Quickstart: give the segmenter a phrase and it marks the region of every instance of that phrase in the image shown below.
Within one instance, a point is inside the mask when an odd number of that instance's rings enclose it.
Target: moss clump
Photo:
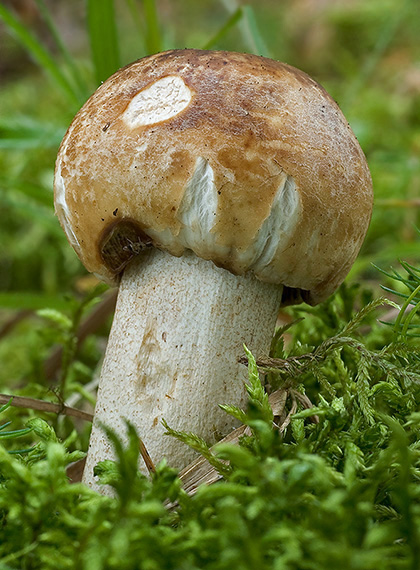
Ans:
[[[420,462],[420,390],[417,345],[392,342],[392,330],[375,322],[380,301],[369,304],[346,323],[355,296],[354,291],[343,289],[335,299],[312,311],[312,316],[296,323],[293,341],[286,356],[281,335],[275,336],[272,359],[261,364],[269,370],[267,390],[262,389],[255,360],[249,353],[249,406],[246,412],[225,405],[226,411],[240,418],[250,428],[237,445],[221,444],[211,451],[195,435],[167,431],[201,451],[224,476],[216,485],[200,486],[194,495],[187,495],[175,471],[161,462],[150,481],[138,472],[139,440],[133,428],[129,425],[129,444],[125,448],[112,432],[107,432],[118,454],[116,462],[104,462],[97,467],[103,483],[114,486],[115,498],[100,496],[79,484],[69,484],[64,467],[76,457],[40,420],[31,425],[41,441],[28,456],[15,456],[0,447],[0,568],[5,569],[170,569],[298,569],[319,570],[327,568],[358,569],[416,569],[420,567]],[[281,410],[272,411],[266,391],[281,390],[286,391]]]

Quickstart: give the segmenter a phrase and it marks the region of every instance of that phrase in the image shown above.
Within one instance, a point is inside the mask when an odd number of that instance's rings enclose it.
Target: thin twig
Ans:
[[[295,397],[301,403],[305,409],[310,409],[314,406],[310,400],[306,394],[303,394],[296,390],[292,390],[291,392]],[[318,416],[314,414],[314,415],[309,417],[308,419],[312,421],[314,423],[319,423],[319,418]]]
[[[115,289],[106,294],[104,298],[82,322],[77,333],[77,341],[79,347],[87,336],[95,332],[104,324],[115,308],[118,290]],[[45,374],[48,380],[54,381],[61,366],[63,349],[61,346],[56,348],[46,361],[44,365]]]
[[[263,372],[277,372],[282,371],[296,376],[302,373],[311,364],[320,360],[318,355],[315,350],[313,353],[309,353],[297,356],[291,356],[285,359],[268,357],[263,357],[256,360],[256,364]],[[240,357],[239,362],[246,365],[248,361],[246,357]]]
[[[83,420],[93,422],[93,415],[78,409],[37,399],[4,394],[0,394],[0,404],[6,404],[11,400],[11,406],[15,407],[31,409],[45,412],[49,412],[57,414],[62,414],[78,418]]]
[[[155,473],[156,469],[154,464],[150,456],[145,445],[141,439],[140,438],[139,443],[140,453],[142,457],[147,469],[148,469],[149,474]]]
[[[296,398],[294,394],[295,391],[291,391],[292,405],[290,410],[283,422],[279,427],[280,434],[281,433],[283,433],[286,429],[290,423],[293,415],[296,413],[297,409],[297,403]]]
[[[33,311],[25,309],[17,312],[7,321],[3,325],[0,329],[0,338],[4,337],[8,334],[23,320],[33,314]]]

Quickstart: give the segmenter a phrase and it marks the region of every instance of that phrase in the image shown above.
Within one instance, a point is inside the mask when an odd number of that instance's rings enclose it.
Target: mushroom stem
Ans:
[[[218,404],[246,405],[245,379],[247,369],[237,361],[244,354],[243,343],[259,356],[268,353],[282,294],[282,286],[260,282],[251,275],[237,276],[189,253],[179,258],[154,248],[132,261],[123,274],[112,328],[102,370],[88,455],[83,482],[99,490],[92,469],[101,460],[113,458],[111,447],[99,424],[105,423],[123,437],[126,431],[124,417],[134,424],[154,463],[165,457],[170,465],[181,469],[195,457],[194,451],[170,437],[164,437],[163,417],[173,429],[195,432],[210,443],[234,429],[235,421],[219,408]],[[145,466],[139,468],[146,473]]]

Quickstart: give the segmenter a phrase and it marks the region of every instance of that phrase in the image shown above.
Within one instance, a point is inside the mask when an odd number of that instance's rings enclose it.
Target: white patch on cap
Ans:
[[[167,120],[177,115],[188,106],[192,98],[192,92],[179,75],[162,77],[135,95],[127,107],[122,116],[123,120],[129,128],[134,128],[149,125]]]
[[[147,233],[161,249],[167,249],[174,255],[180,256],[187,250],[193,251],[196,255],[205,259],[221,258],[234,255],[234,265],[245,272],[250,270],[260,279],[270,281],[272,277],[272,263],[282,257],[281,253],[288,245],[303,211],[300,194],[292,177],[284,173],[280,175],[279,186],[272,202],[269,214],[262,224],[252,244],[244,251],[234,250],[228,246],[218,243],[217,236],[212,230],[216,223],[218,207],[218,195],[214,180],[214,172],[207,159],[198,156],[194,172],[187,184],[176,217],[181,223],[180,229],[176,234],[169,229],[158,231],[148,228]]]
[[[196,163],[194,172],[186,187],[177,215],[178,219],[182,222],[183,226],[180,231],[179,238],[185,246],[193,251],[198,255],[206,256],[214,247],[215,236],[209,232],[215,223],[218,200],[217,190],[214,181],[214,172],[208,161],[202,157],[198,157]]]
[[[272,204],[269,216],[265,219],[258,233],[252,248],[252,252],[253,260],[250,267],[257,275],[263,276],[264,270],[273,260],[277,255],[278,250],[284,248],[287,244],[294,230],[301,213],[301,201],[294,180],[290,175],[283,174],[281,183],[275,196]],[[252,253],[248,250],[247,254]]]
[[[61,162],[59,159],[57,166],[54,182],[55,190],[55,208],[56,214],[60,221],[67,237],[69,242],[78,253],[80,250],[80,245],[77,238],[74,233],[70,221],[70,211],[67,204],[65,195],[66,193],[64,180],[61,173]]]

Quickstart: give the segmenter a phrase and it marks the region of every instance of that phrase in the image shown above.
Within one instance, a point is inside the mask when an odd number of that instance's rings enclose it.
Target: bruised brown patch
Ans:
[[[103,262],[113,274],[117,275],[122,272],[124,268],[132,258],[153,245],[150,237],[143,231],[138,223],[133,220],[127,219],[122,219],[106,227],[101,236],[99,248]],[[115,209],[113,215],[119,210]]]

